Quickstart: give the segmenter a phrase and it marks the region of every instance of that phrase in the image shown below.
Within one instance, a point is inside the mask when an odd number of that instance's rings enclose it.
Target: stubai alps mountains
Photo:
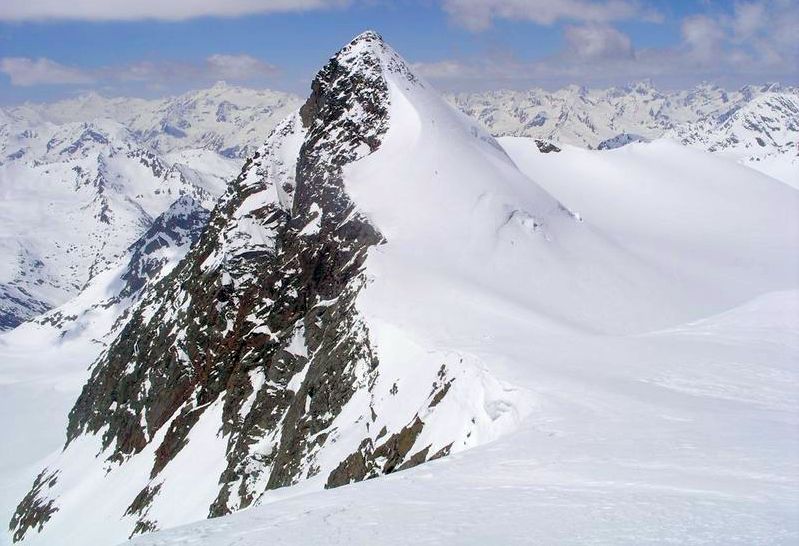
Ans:
[[[0,423],[6,444],[0,455],[0,511],[9,526],[1,544],[179,545],[486,543],[696,543],[789,544],[799,540],[799,399],[799,179],[799,91],[773,84],[728,91],[707,84],[687,91],[661,92],[647,82],[602,91],[578,88],[441,95],[376,32],[366,31],[344,46],[316,73],[306,97],[220,85],[178,97],[150,100],[85,96],[53,104],[27,104],[0,110],[0,248],[5,257],[0,274]]]

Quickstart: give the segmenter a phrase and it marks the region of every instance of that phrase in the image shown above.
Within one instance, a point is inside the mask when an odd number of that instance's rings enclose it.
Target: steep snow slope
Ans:
[[[623,248],[669,273],[682,287],[682,298],[703,316],[714,312],[703,303],[715,300],[722,309],[766,291],[794,287],[799,269],[799,257],[794,251],[799,233],[799,200],[795,189],[723,158],[665,140],[627,145],[620,149],[600,152],[565,146],[558,154],[542,154],[532,139],[508,137],[500,141],[521,170],[535,177],[542,186],[557,195],[563,203]]]
[[[0,268],[0,329],[7,329],[76,295],[87,281],[121,256],[129,245],[142,235],[157,216],[182,195],[193,196],[210,209],[239,164],[204,150],[188,150],[160,156],[139,142],[129,129],[111,120],[97,120],[93,122],[34,125],[24,121],[7,125],[7,148],[15,150],[13,158],[0,163],[0,252],[4,259]]]
[[[31,491],[22,500],[11,522],[15,538],[35,543],[58,539],[94,542],[115,539],[249,506],[268,490],[310,479],[317,488],[330,487],[411,466],[489,440],[510,427],[526,409],[520,393],[492,379],[470,356],[453,350],[428,348],[382,329],[376,339],[355,303],[370,280],[363,265],[368,249],[384,239],[356,208],[344,188],[342,167],[380,147],[383,135],[395,119],[391,111],[396,85],[422,86],[399,57],[373,33],[366,33],[344,48],[314,79],[313,93],[301,110],[279,127],[247,165],[218,206],[200,242],[170,276],[153,287],[95,366],[69,418],[67,447],[37,479]],[[462,143],[476,139],[497,155],[494,140],[473,128]],[[445,125],[460,119],[435,96]],[[574,221],[550,198],[541,206]],[[471,130],[457,121],[448,132]],[[398,361],[391,349],[401,343],[402,359]],[[501,152],[504,170],[511,165]]]
[[[673,332],[660,337],[645,332],[716,314],[770,290],[795,288],[796,214],[798,191],[697,150],[687,150],[693,169],[656,175],[675,162],[673,150],[623,161],[643,144],[594,154],[606,165],[579,201],[567,191],[586,181],[582,172],[563,183],[524,164],[527,156],[574,164],[570,148],[545,154],[509,145],[510,155],[475,123],[452,109],[373,33],[365,33],[340,52],[315,78],[311,98],[273,133],[225,195],[198,244],[171,274],[155,285],[98,362],[69,418],[67,450],[53,457],[17,510],[11,527],[27,544],[60,540],[101,543],[314,490],[393,472],[513,433],[497,443],[442,465],[457,470],[426,487],[454,503],[453,492],[467,494],[449,521],[427,503],[424,513],[447,523],[430,535],[487,518],[487,532],[515,533],[539,476],[514,482],[512,474],[537,471],[539,461],[568,463],[543,489],[556,506],[572,506],[576,495],[587,503],[612,491],[643,534],[621,535],[639,543],[667,531],[677,538],[689,512],[698,513],[694,529],[713,538],[735,517],[743,540],[796,532],[786,515],[793,497],[780,486],[791,479],[779,469],[791,461],[789,426],[797,411],[788,394],[795,383],[790,339],[743,349],[743,383],[726,373],[737,345],[715,338],[699,346]],[[774,470],[763,510],[734,491],[764,467]],[[480,486],[497,502],[496,487],[511,491],[519,501],[502,514],[481,510]],[[418,508],[390,504],[382,520],[391,530],[424,517]],[[327,496],[305,497],[313,507],[398,482],[381,479]],[[549,537],[563,537],[563,510],[542,511]],[[742,430],[728,430],[753,400],[769,410],[749,416]],[[336,516],[315,508],[303,523],[314,533],[332,532],[312,520]],[[596,528],[602,509],[581,512],[583,535]],[[707,486],[695,477],[715,473],[736,477]],[[632,194],[628,199],[615,187],[630,170]],[[712,174],[718,170],[735,180],[727,194]],[[356,524],[342,535],[368,541]],[[710,419],[718,419],[725,434],[714,438]],[[419,502],[419,482],[403,492]],[[726,454],[716,465],[703,462],[717,452]],[[356,519],[367,505],[354,501]],[[530,170],[549,193],[522,172]],[[766,442],[749,446],[754,433]]]
[[[683,279],[683,299],[705,318],[646,333],[606,335],[529,320],[534,308],[512,307],[472,285],[466,290],[448,282],[433,286],[454,294],[447,315],[439,323],[403,321],[403,333],[422,330],[441,345],[445,339],[484,362],[496,377],[530,394],[533,409],[514,431],[491,443],[398,474],[326,492],[316,492],[311,483],[267,493],[259,506],[244,512],[138,538],[131,543],[140,546],[169,546],[201,542],[210,546],[254,545],[271,535],[282,544],[532,543],[577,544],[790,544],[799,539],[796,506],[799,501],[799,402],[795,393],[799,382],[799,265],[792,250],[799,241],[799,191],[710,154],[663,141],[599,153],[566,146],[561,153],[541,153],[532,139],[500,139],[519,167],[532,174],[563,203],[580,212],[586,224],[617,243],[620,251],[634,253]],[[422,253],[415,267],[425,268],[425,281],[384,300],[383,321],[407,317],[403,302],[431,314],[444,298],[424,286],[435,277],[434,258]],[[709,312],[707,291],[719,291],[735,307],[717,314]],[[662,308],[647,297],[634,303],[656,315]],[[379,152],[352,167],[358,169],[388,150],[389,138]],[[391,180],[412,180],[394,164]],[[391,242],[376,256],[390,261]],[[399,141],[411,141],[419,136],[408,130]],[[442,230],[454,219],[442,212]],[[522,285],[518,291],[535,290],[533,282]],[[365,308],[369,306],[372,286],[364,295]],[[600,270],[608,265],[598,258],[593,267]],[[398,210],[396,224],[408,210]],[[388,282],[378,276],[374,285]]]
[[[325,544],[689,544],[794,544],[799,538],[796,507],[799,502],[799,404],[797,400],[799,348],[799,291],[769,293],[725,313],[656,333],[621,337],[549,334],[539,330],[505,331],[500,353],[491,345],[489,358],[527,362],[525,367],[507,367],[508,379],[532,389],[537,408],[518,430],[494,442],[390,476],[323,492],[297,488],[272,492],[261,506],[228,516],[136,538],[130,546],[256,546],[267,537],[282,545]],[[475,351],[486,346],[485,340],[473,340]]]

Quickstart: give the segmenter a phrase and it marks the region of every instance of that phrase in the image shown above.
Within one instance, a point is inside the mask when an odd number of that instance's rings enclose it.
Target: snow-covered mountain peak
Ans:
[[[95,362],[66,423],[67,443],[18,497],[11,527],[14,538],[28,543],[107,543],[202,518],[220,516],[294,493],[339,486],[399,471],[500,438],[530,416],[547,427],[551,404],[537,380],[556,352],[540,351],[536,338],[601,339],[603,335],[641,334],[705,316],[751,294],[756,284],[783,287],[788,268],[774,267],[794,240],[780,232],[796,197],[783,185],[760,176],[749,191],[751,171],[707,154],[663,140],[603,154],[529,139],[497,140],[414,75],[407,62],[375,33],[366,31],[344,46],[314,77],[309,97],[271,131],[248,136],[247,142],[261,142],[216,205],[207,223],[195,197],[178,199],[129,250],[132,274],[113,278],[116,290],[124,280],[140,298],[120,316]],[[554,126],[599,140],[613,129],[611,146],[640,138],[623,124],[658,132],[671,125],[669,97],[644,87],[613,99],[608,92],[574,87],[545,96],[521,94],[525,107],[513,111],[528,128]],[[219,86],[169,101],[144,125],[158,128],[151,137],[132,131],[156,150],[194,140],[211,117],[237,137],[249,125],[237,126],[243,108],[231,98],[239,91]],[[552,184],[553,168],[583,168],[590,172]],[[535,180],[539,175],[550,179],[549,189],[584,214],[571,213]],[[580,393],[603,389],[618,368],[611,373]],[[486,100],[516,100],[520,95],[500,91]],[[182,253],[202,223],[206,225],[184,257]],[[601,406],[587,403],[579,414],[592,415]],[[725,233],[710,243],[697,233]],[[577,367],[564,370],[565,376],[583,376]],[[172,171],[190,179],[186,165]],[[627,194],[636,196],[631,205],[620,207]],[[570,382],[550,382],[552,393]],[[596,110],[605,126],[586,113]]]
[[[7,329],[75,296],[92,277],[115,262],[126,250],[174,200],[189,194],[210,209],[238,167],[238,162],[226,159],[206,150],[185,150],[171,154],[158,154],[127,126],[116,120],[106,117],[60,123],[47,121],[39,123],[23,117],[0,127],[0,191],[5,197],[0,206],[0,247],[8,257],[0,272],[0,329]]]
[[[543,220],[533,206],[542,192],[516,169],[494,140],[410,73],[407,63],[377,36],[368,32],[345,46],[316,74],[308,101],[274,130],[221,199],[200,239],[170,275],[146,289],[141,303],[98,360],[69,418],[67,449],[20,503],[13,525],[18,537],[36,542],[49,536],[124,537],[200,517],[222,515],[254,504],[271,489],[307,482],[318,488],[333,487],[402,469],[490,440],[511,426],[526,409],[517,391],[483,372],[473,355],[440,346],[381,319],[392,305],[384,294],[402,286],[407,245],[420,249],[435,267],[451,269],[459,249],[452,246],[450,234],[470,218],[491,218],[463,248],[484,248],[499,234],[505,252],[513,237],[532,237],[545,244]],[[93,476],[87,492],[117,491],[100,512],[85,512],[85,503],[48,501],[86,481],[84,470]],[[376,248],[389,249],[392,266],[383,274]],[[76,519],[100,517],[107,524],[69,528]],[[515,190],[532,201],[512,206]],[[200,474],[189,468],[202,459],[209,465]],[[436,213],[449,226],[436,226]],[[44,524],[44,536],[33,530]]]
[[[354,37],[350,42],[350,43],[342,48],[339,53],[351,47],[358,47],[376,45],[382,48],[387,46],[382,35],[376,31],[369,29],[367,29]]]
[[[698,146],[713,152],[717,152],[731,156],[745,163],[754,164],[775,158],[789,162],[797,156],[799,144],[799,94],[772,90],[773,86],[766,86],[765,90],[745,103],[731,108],[725,113],[714,118],[709,116],[694,123],[685,125],[677,130],[674,136],[686,145]]]
[[[412,73],[407,62],[388,44],[384,40],[380,34],[370,29],[357,36],[340,50],[331,58],[331,62],[317,75],[317,79],[326,77],[326,68],[336,66],[337,73],[342,74],[349,73],[348,77],[356,79],[374,79],[378,77],[384,78],[384,73],[400,74],[409,81],[418,82],[418,78]]]

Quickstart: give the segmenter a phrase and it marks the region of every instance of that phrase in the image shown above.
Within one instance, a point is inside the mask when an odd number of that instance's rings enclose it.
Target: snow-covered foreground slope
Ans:
[[[668,537],[776,542],[797,532],[790,515],[796,408],[795,331],[799,191],[703,151],[657,142],[600,152],[547,148],[526,140],[496,140],[452,108],[374,33],[365,33],[346,46],[318,73],[304,107],[281,123],[230,186],[197,243],[171,273],[151,286],[97,359],[67,421],[67,447],[39,463],[12,517],[11,532],[26,544],[112,544],[134,535],[251,507],[246,513],[188,530],[187,541],[206,541],[210,532],[231,545],[248,533],[288,542],[373,542],[372,531],[396,541],[486,540],[495,534],[511,543],[531,533],[543,542],[644,542]],[[320,490],[374,477],[362,484],[327,493]],[[751,498],[754,479],[763,493]],[[49,441],[58,452],[64,436]]]
[[[625,544],[660,543],[790,544],[799,538],[796,507],[799,500],[799,399],[799,336],[799,271],[791,250],[798,240],[796,191],[717,157],[666,142],[629,146],[608,154],[567,147],[560,153],[541,154],[531,140],[501,140],[521,168],[535,174],[543,186],[625,250],[683,277],[684,296],[704,318],[647,333],[612,335],[550,327],[520,306],[510,309],[502,298],[486,298],[453,284],[437,285],[410,300],[408,307],[423,306],[437,289],[451,292],[462,308],[448,302],[446,319],[435,327],[419,322],[438,343],[458,332],[457,346],[488,364],[493,375],[529,393],[533,409],[517,430],[491,443],[399,474],[320,493],[309,485],[267,493],[260,506],[237,514],[137,539],[134,544],[156,546],[201,543],[210,545],[257,544],[267,535],[284,544],[502,543]],[[734,308],[715,314],[705,306],[714,290],[740,299]],[[636,304],[654,315],[662,310],[646,298]],[[402,292],[394,302],[401,314],[409,294]]]
[[[495,363],[526,362],[526,366],[502,366],[505,378],[532,390],[535,411],[518,430],[494,442],[398,474],[323,492],[295,488],[273,492],[265,500],[268,504],[228,516],[138,538],[131,543],[137,546],[251,546],[268,540],[280,544],[786,544],[799,541],[799,432],[799,386],[798,291],[767,293],[723,314],[658,332],[634,336],[553,335],[534,330],[505,330],[496,345],[475,338],[472,348],[477,353],[486,348]]]

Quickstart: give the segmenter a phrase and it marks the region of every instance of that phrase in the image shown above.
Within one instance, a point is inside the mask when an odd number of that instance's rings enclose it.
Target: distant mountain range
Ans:
[[[190,196],[210,209],[239,167],[241,161],[227,159],[210,150],[186,149],[164,153],[155,150],[127,127],[114,120],[99,118],[84,122],[55,123],[15,119],[0,126],[5,158],[0,167],[0,250],[4,258],[0,267],[0,329],[8,329],[76,295],[94,275],[104,270],[152,225],[153,220],[181,196]]]
[[[162,99],[148,100],[136,98],[109,98],[93,93],[49,104],[28,104],[0,110],[0,127],[9,124],[35,127],[45,124],[59,124],[109,118],[125,126],[137,141],[160,153],[189,149],[202,149],[211,150],[225,157],[244,159],[262,144],[265,135],[283,118],[302,102],[296,95],[268,90],[257,90],[234,86],[220,82],[210,88]],[[0,129],[0,161],[4,161],[18,152]]]
[[[603,142],[625,134],[636,135],[649,140],[662,137],[678,138],[685,143],[701,144],[714,151],[747,138],[714,137],[712,133],[728,131],[734,119],[745,117],[751,109],[757,109],[763,119],[770,117],[770,111],[778,115],[770,130],[783,133],[764,140],[766,148],[778,147],[781,153],[792,143],[796,145],[796,109],[799,102],[799,88],[780,84],[748,85],[732,91],[710,84],[701,84],[688,90],[662,91],[646,80],[620,87],[593,89],[573,85],[554,91],[535,88],[523,91],[502,90],[480,93],[444,94],[446,99],[469,116],[479,120],[496,136],[525,136],[595,149]],[[303,101],[299,96],[276,91],[250,89],[219,82],[213,87],[163,99],[109,98],[93,93],[49,104],[28,104],[0,109],[0,163],[19,158],[24,150],[15,149],[7,127],[54,125],[108,118],[125,126],[138,141],[161,153],[187,149],[209,149],[225,157],[244,159],[263,143],[263,136]],[[758,122],[743,124],[738,130],[763,131],[765,124]],[[755,156],[769,150],[753,150]]]
[[[534,502],[588,513],[599,522],[612,517],[641,526],[633,544],[692,532],[701,538],[727,534],[754,543],[789,526],[793,503],[790,460],[796,384],[787,370],[797,350],[782,338],[796,285],[799,191],[743,165],[787,168],[795,161],[797,90],[772,86],[727,92],[711,85],[667,95],[645,82],[619,89],[510,92],[443,97],[376,33],[368,30],[344,45],[314,77],[308,98],[225,86],[155,101],[87,96],[51,105],[27,105],[0,111],[0,250],[5,258],[0,281],[0,383],[0,429],[11,448],[0,452],[0,514],[9,526],[5,539],[26,544],[109,544],[208,518],[225,528],[232,513],[248,535],[262,506],[303,492],[309,503],[277,524],[315,519],[348,543],[379,543],[387,530],[369,525],[377,516],[400,518],[411,508],[446,526],[431,525],[437,544],[469,535],[475,542],[528,543],[547,516],[530,509]],[[422,466],[430,470],[420,495],[387,494],[369,504],[370,514],[341,525],[327,521],[357,506],[341,502],[332,516],[313,508],[321,492]],[[260,534],[256,538],[230,534],[227,543],[260,544],[273,538],[324,544],[325,538]],[[431,541],[405,525],[391,529],[399,543]],[[420,474],[412,470],[402,476],[371,481],[378,489]],[[749,516],[774,518],[761,526]]]
[[[120,256],[179,195],[190,195],[210,208],[230,179],[279,121],[302,102],[293,94],[237,87],[220,82],[211,88],[163,99],[107,98],[94,93],[50,104],[26,104],[0,110],[0,189],[5,197],[0,207],[0,247],[6,259],[0,269],[0,330],[8,329],[73,297],[91,277]],[[727,155],[792,184],[799,175],[796,153],[799,131],[799,90],[772,84],[729,91],[708,84],[680,92],[661,92],[646,81],[624,87],[598,90],[572,86],[551,93],[540,89],[449,95],[444,98],[468,115],[481,121],[494,136],[522,136],[590,148],[608,149],[662,137]]]

